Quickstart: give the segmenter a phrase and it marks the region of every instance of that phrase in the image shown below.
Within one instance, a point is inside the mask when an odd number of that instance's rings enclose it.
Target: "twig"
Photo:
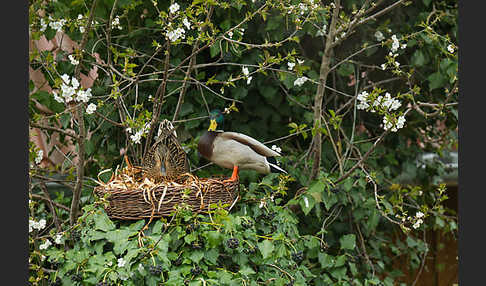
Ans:
[[[423,254],[423,255],[420,268],[412,285],[413,286],[415,286],[418,281],[419,278],[423,270],[425,263],[426,258],[428,251],[428,247],[426,247],[425,251]],[[423,240],[426,244],[426,231],[424,226],[423,231]]]
[[[84,159],[85,151],[84,143],[86,135],[86,130],[84,122],[84,111],[81,104],[76,106],[76,110],[72,115],[77,119],[79,128],[79,135],[77,139],[78,143],[78,153],[77,172],[76,183],[74,188],[70,211],[70,222],[73,226],[77,218],[79,209],[79,203],[82,189],[84,173]],[[94,15],[95,8],[97,4],[97,0],[94,0],[91,7],[87,27],[81,41],[80,48],[81,52],[83,51],[87,43],[88,37],[91,27],[91,25]],[[79,77],[81,65],[77,65],[75,69],[74,75],[76,78]],[[82,53],[81,56],[82,59]]]
[[[124,128],[127,127],[124,124],[116,122],[106,117],[102,114],[96,111],[94,113],[98,116],[102,118],[104,120],[116,126]]]
[[[190,58],[189,65],[185,73],[184,82],[183,80],[182,88],[180,91],[178,100],[175,111],[173,116],[172,121],[175,121],[180,111],[181,105],[182,105],[187,88],[187,84],[190,74],[191,73],[195,63],[196,59],[196,55],[194,55]],[[205,22],[208,22],[212,14],[213,10],[213,6],[210,6],[208,14],[207,13]],[[192,54],[197,50],[199,43],[199,39],[196,39],[192,51],[191,55]],[[207,26],[203,26],[201,30],[201,34],[205,33]]]
[[[62,230],[56,213],[56,209],[54,208],[53,203],[48,192],[47,187],[43,181],[41,181],[40,184],[40,186],[48,202],[49,207],[51,211],[53,218],[53,220],[55,224],[58,231],[59,233]]]
[[[383,132],[379,138],[375,141],[373,145],[364,155],[356,164],[343,175],[334,182],[334,184],[337,184],[341,182],[352,174],[352,172],[366,160],[371,153],[377,146],[389,131],[388,129],[387,131]]]
[[[310,179],[312,180],[316,178],[320,171],[322,147],[322,135],[320,131],[321,125],[322,104],[325,92],[325,85],[329,72],[330,59],[332,52],[334,37],[340,9],[340,0],[334,0],[334,7],[329,30],[326,41],[324,51],[322,55],[319,76],[319,83],[314,101],[314,127],[318,132],[315,134],[311,143],[313,158],[313,162],[310,174]]]
[[[46,126],[32,122],[29,122],[30,126],[36,128],[48,130],[54,131],[71,137],[78,139],[79,136],[77,134],[69,132],[66,130],[50,126]]]
[[[286,271],[277,266],[273,264],[266,264],[277,269],[283,273],[290,277],[291,280],[294,280],[294,277]]]
[[[43,196],[36,194],[31,194],[32,197],[35,198],[44,200],[49,202],[50,201],[54,205],[69,212],[70,210],[70,208],[68,207],[51,200]]]

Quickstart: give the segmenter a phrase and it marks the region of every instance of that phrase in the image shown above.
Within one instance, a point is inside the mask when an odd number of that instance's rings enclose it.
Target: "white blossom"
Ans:
[[[68,57],[71,63],[71,64],[76,65],[80,64],[79,63],[79,59],[78,61],[73,55],[69,55]]]
[[[308,79],[307,77],[303,76],[304,77],[297,78],[294,82],[294,86],[302,86]]]
[[[277,153],[281,153],[281,148],[275,145],[272,145],[271,149],[277,152]]]
[[[309,208],[309,203],[308,198],[304,196],[303,198],[304,202],[306,208]]]
[[[62,94],[61,94],[65,101],[65,102],[69,102],[73,100],[73,97],[72,97],[75,93],[76,92],[74,88],[71,86],[67,85],[63,83],[62,85],[61,83],[61,88]]]
[[[37,228],[39,230],[44,229],[46,225],[46,221],[45,219],[41,219],[38,223]]]
[[[86,89],[88,90],[81,90],[83,89],[78,90],[76,100],[80,102],[85,102],[86,104],[89,100],[91,96],[90,88]]]
[[[447,49],[450,53],[454,53],[454,49],[455,50],[453,45],[451,44],[450,43],[447,47]]]
[[[298,6],[298,7],[300,10],[300,14],[303,15],[308,9],[306,4],[302,3],[301,2]]]
[[[385,70],[387,65],[384,63],[385,64],[381,64],[381,69],[384,70]]]
[[[361,102],[356,106],[358,110],[364,110],[368,108],[369,106],[369,104],[368,103],[363,101],[364,102]]]
[[[39,245],[39,249],[41,250],[46,249],[51,245],[52,245],[52,244],[49,239],[46,239],[46,240],[43,244]]]
[[[170,5],[169,9],[172,14],[177,12],[178,11],[180,7],[178,3],[173,3],[175,4]]]
[[[401,45],[401,49],[405,49],[407,46],[407,44],[405,43]]]
[[[396,110],[401,106],[401,102],[400,101],[396,99],[392,99],[391,102],[391,106],[390,104],[389,110],[394,111],[392,110]]]
[[[185,37],[185,30],[182,28],[177,28],[177,29],[170,31],[167,34],[167,38],[168,36],[169,40],[173,42],[179,39],[179,38],[184,39]]]
[[[416,212],[416,215],[414,215],[418,218],[420,218],[424,217],[424,213],[420,211]]]
[[[357,99],[359,102],[357,106],[356,106],[358,110],[364,110],[368,108],[370,106],[368,102],[368,95],[369,95],[367,91],[363,91],[357,95]]]
[[[63,74],[61,77],[61,78],[64,82],[66,85],[70,84],[70,79],[68,75],[67,74]]]
[[[33,231],[34,227],[32,226],[34,226],[36,222],[33,220],[29,219],[29,233]]]
[[[413,225],[413,228],[416,229],[420,227],[420,226],[423,222],[423,221],[422,219],[418,219]]]
[[[139,144],[142,136],[142,134],[141,130],[139,131],[138,131],[134,134],[130,136],[130,138],[135,144]]]
[[[242,71],[245,76],[248,76],[249,75],[249,71],[247,67],[242,67]]]
[[[385,130],[389,130],[389,128],[392,132],[396,132],[404,126],[405,122],[406,121],[404,116],[399,116],[397,120],[397,122],[394,126],[393,122],[388,119],[389,118],[385,116],[383,119],[383,127]]]
[[[84,33],[85,31],[85,27],[83,26],[79,26],[79,29],[81,33]]]
[[[295,65],[295,63],[289,62],[287,63],[288,67],[288,70],[293,70],[293,69]]]
[[[397,39],[396,35],[392,35],[392,41],[393,41],[391,50],[392,52],[396,52],[400,46],[400,44],[398,38]]]
[[[187,29],[190,30],[191,26],[189,21],[188,21],[187,17],[185,18],[184,18],[182,22]]]
[[[71,81],[71,84],[74,89],[77,89],[79,86],[79,82],[74,76]]]
[[[374,35],[377,40],[378,41],[382,41],[384,38],[384,36],[382,32],[380,31],[376,31]]]
[[[233,36],[233,32],[231,31],[229,31],[228,34],[231,39]]]
[[[120,30],[122,30],[122,28],[120,24],[120,21],[119,16],[116,16],[112,21],[111,25],[116,28]]]
[[[323,29],[319,29],[316,34],[316,36],[324,36],[326,32],[327,26],[325,23],[322,28]]]
[[[36,155],[35,162],[36,164],[40,164],[43,158],[43,150],[39,150]]]
[[[91,114],[95,111],[96,111],[97,106],[95,104],[91,103],[87,106],[86,111],[87,114]]]
[[[60,244],[62,243],[62,239],[61,241],[63,235],[61,234],[57,234],[55,237],[54,243],[55,242],[56,244]]]
[[[64,25],[66,22],[66,20],[64,19],[62,19],[58,21],[51,21],[49,24],[50,27],[55,30],[59,32],[62,32],[62,29]]]
[[[116,266],[120,267],[124,267],[126,263],[126,262],[123,258],[119,258],[118,261],[118,265]]]
[[[40,19],[40,24],[41,28],[40,26],[40,31],[43,32],[46,30],[47,26],[47,24],[43,18]]]
[[[304,60],[297,59],[298,64],[300,65],[304,63],[306,61]]]
[[[247,79],[247,85],[249,85],[251,83],[252,77],[253,76],[249,76]]]
[[[398,129],[403,128],[406,121],[405,117],[402,115],[403,116],[399,116],[398,119],[398,120],[396,128]]]
[[[367,101],[368,99],[368,95],[369,95],[367,91],[362,91],[362,92],[358,94],[357,99],[360,101]]]

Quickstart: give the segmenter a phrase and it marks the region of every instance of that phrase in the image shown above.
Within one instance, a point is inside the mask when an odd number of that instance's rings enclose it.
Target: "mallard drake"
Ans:
[[[186,154],[179,142],[178,142],[176,133],[174,127],[170,121],[164,119],[159,126],[158,137],[156,141],[149,150],[142,160],[142,166],[146,173],[146,176],[158,180],[170,180],[175,178],[181,174],[189,172],[189,162]]]
[[[267,174],[272,172],[283,173],[288,173],[278,166],[275,158],[281,154],[269,148],[257,140],[247,135],[235,132],[225,132],[221,130],[216,130],[218,126],[222,124],[224,119],[223,113],[219,110],[213,110],[210,114],[210,125],[208,129],[200,138],[198,144],[198,152],[205,158],[219,166],[224,168],[233,169],[233,172],[230,181],[234,181],[238,178],[238,169],[249,169],[254,170],[262,174]]]

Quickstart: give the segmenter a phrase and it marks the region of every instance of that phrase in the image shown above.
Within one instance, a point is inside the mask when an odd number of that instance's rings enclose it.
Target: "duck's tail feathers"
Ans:
[[[278,163],[275,157],[267,157],[267,160],[269,164],[270,168],[270,172],[275,173],[283,173],[287,174],[287,171],[278,166]]]

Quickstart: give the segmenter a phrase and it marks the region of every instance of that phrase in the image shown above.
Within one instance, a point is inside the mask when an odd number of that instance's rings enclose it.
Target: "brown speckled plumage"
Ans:
[[[160,135],[142,160],[142,165],[147,177],[155,179],[156,181],[165,180],[171,180],[179,176],[180,174],[189,172],[189,162],[186,154],[182,147],[178,141],[176,135],[173,125],[167,120],[163,120],[159,128]]]

